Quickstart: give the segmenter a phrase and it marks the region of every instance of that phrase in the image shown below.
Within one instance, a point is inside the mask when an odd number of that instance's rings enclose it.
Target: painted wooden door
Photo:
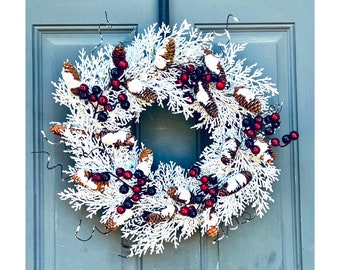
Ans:
[[[313,1],[280,1],[276,0],[244,1],[178,1],[135,0],[127,1],[52,1],[32,0],[27,2],[27,193],[27,269],[172,269],[314,269],[314,154],[313,150],[314,140],[313,126],[314,108],[314,92]],[[48,151],[51,155],[50,165],[61,162],[65,166],[72,161],[67,159],[60,148],[53,147],[43,141],[40,130],[48,130],[50,121],[63,121],[67,112],[53,101],[51,81],[57,80],[60,75],[60,68],[67,57],[71,62],[76,59],[81,48],[91,51],[100,41],[98,26],[106,23],[105,10],[111,27],[100,27],[104,43],[116,43],[130,40],[136,32],[140,32],[151,24],[163,20],[171,24],[180,23],[185,19],[203,31],[223,31],[226,26],[226,16],[231,13],[239,18],[241,22],[228,24],[233,42],[248,42],[247,48],[239,57],[246,57],[249,64],[257,63],[277,85],[280,93],[277,101],[284,101],[282,115],[285,126],[282,131],[297,129],[300,133],[300,141],[296,144],[281,150],[276,164],[282,171],[279,182],[274,185],[274,200],[268,213],[262,219],[256,218],[250,222],[242,224],[236,231],[229,231],[228,237],[213,245],[210,239],[197,234],[184,242],[176,249],[167,246],[164,254],[125,259],[121,255],[127,255],[128,251],[118,233],[105,236],[97,233],[90,241],[84,242],[75,239],[74,234],[79,222],[86,215],[82,211],[74,212],[65,201],[60,201],[57,193],[67,187],[68,183],[59,181],[60,169],[50,170],[46,168],[47,154],[33,155],[31,151]],[[193,124],[170,114],[165,110],[154,108],[142,116],[141,124],[136,127],[139,138],[159,154],[155,160],[174,160],[186,167],[196,159],[206,141],[205,134],[197,134],[188,128]],[[85,238],[89,236],[93,226],[98,220],[83,220],[80,233]],[[164,125],[171,126],[170,133],[161,133]],[[171,147],[166,142],[176,139],[176,147]],[[155,142],[156,130],[163,140]],[[158,119],[150,124],[149,118]],[[176,131],[181,130],[180,137]]]

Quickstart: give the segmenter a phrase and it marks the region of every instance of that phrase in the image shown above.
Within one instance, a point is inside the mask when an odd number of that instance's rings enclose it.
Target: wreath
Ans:
[[[212,237],[218,237],[222,224],[231,224],[233,217],[242,215],[248,205],[254,209],[257,216],[262,217],[269,208],[273,183],[278,180],[280,170],[275,167],[275,147],[284,147],[299,137],[298,131],[292,131],[279,139],[274,134],[280,126],[280,109],[282,104],[269,105],[270,98],[279,93],[270,77],[263,77],[263,72],[254,65],[245,66],[245,59],[237,60],[237,54],[245,49],[247,44],[218,43],[218,52],[213,50],[215,36],[230,37],[227,30],[220,34],[211,32],[204,34],[183,20],[181,25],[172,27],[154,24],[135,37],[129,45],[106,45],[89,56],[83,48],[79,53],[79,62],[64,61],[59,82],[51,82],[55,88],[53,96],[56,103],[68,107],[69,111],[64,122],[51,122],[50,132],[59,137],[74,164],[63,171],[72,185],[58,194],[61,200],[68,200],[75,212],[86,207],[87,219],[100,214],[100,221],[105,227],[105,233],[120,230],[121,237],[132,241],[130,256],[164,252],[164,242],[171,242],[176,248],[181,241],[190,237],[197,231]],[[131,123],[138,122],[141,113],[154,104],[166,108],[173,114],[183,114],[186,120],[199,115],[198,120],[192,129],[207,129],[212,143],[205,147],[198,161],[189,168],[184,168],[174,162],[156,164],[158,169],[153,169],[153,150],[141,143],[131,131]]]

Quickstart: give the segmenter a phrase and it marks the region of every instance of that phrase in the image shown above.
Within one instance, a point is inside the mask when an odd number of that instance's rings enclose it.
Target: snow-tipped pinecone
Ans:
[[[225,165],[229,164],[235,157],[238,149],[240,145],[240,143],[237,139],[233,138],[228,138],[223,146],[222,153],[221,162]]]
[[[233,176],[223,185],[219,191],[218,195],[221,196],[229,196],[237,192],[248,184],[252,179],[252,174],[248,171],[243,171]]]
[[[146,221],[150,224],[157,224],[161,222],[162,221],[164,221],[164,219],[160,214],[154,213],[152,213],[147,216],[146,217]]]
[[[199,83],[195,85],[194,90],[197,99],[203,108],[204,108],[208,115],[214,118],[218,117],[218,110],[217,105],[209,89],[209,85],[208,84],[204,84],[200,81]]]
[[[114,50],[112,52],[112,60],[115,66],[118,67],[118,65],[121,60],[125,60],[126,56],[126,52],[125,51],[124,46],[120,45],[115,46]]]
[[[63,68],[65,72],[73,74],[72,75],[73,79],[80,82],[81,80],[78,72],[76,68],[68,61],[67,61],[63,63]],[[78,95],[78,89],[76,86],[75,88],[71,88],[70,90],[74,95]]]
[[[255,97],[253,93],[252,93],[243,86],[239,87],[235,87],[234,89],[234,93],[233,95],[237,102],[243,107],[252,112],[256,114],[260,113],[262,109],[262,105],[259,99]]]
[[[173,38],[169,38],[169,40],[165,48],[166,50],[166,51],[163,56],[167,61],[167,67],[171,66],[173,64],[173,60],[175,55],[175,40]]]
[[[112,218],[109,218],[105,226],[105,228],[107,232],[116,231],[119,229],[119,225],[116,225]]]
[[[150,89],[148,88],[143,89],[140,93],[134,95],[138,98],[143,100],[148,103],[155,103],[157,101],[158,95]]]
[[[218,234],[219,230],[219,226],[212,226],[208,228],[206,232],[209,237],[216,237]]]

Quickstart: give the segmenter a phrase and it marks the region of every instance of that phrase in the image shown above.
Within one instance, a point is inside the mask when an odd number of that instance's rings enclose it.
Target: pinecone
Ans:
[[[243,171],[239,173],[245,176],[244,177],[246,178],[246,183],[243,183],[241,186],[239,183],[237,189],[230,191],[229,192],[227,188],[228,186],[228,181],[223,185],[219,191],[218,195],[221,196],[228,196],[233,194],[237,192],[248,184],[252,179],[252,174],[248,171]]]
[[[126,56],[126,53],[124,47],[121,45],[117,45],[112,52],[112,59],[115,66],[118,67],[118,65],[121,60],[125,60]]]
[[[204,92],[208,95],[209,99],[208,101],[204,103],[201,101],[199,101],[199,102],[204,109],[206,110],[207,114],[214,118],[218,117],[218,109],[212,94],[211,93],[209,89],[209,85],[207,84],[199,83],[195,85],[194,89],[194,93],[197,95],[199,91],[206,91]],[[201,86],[203,87],[200,87]]]
[[[148,160],[148,156],[152,154],[153,154],[152,150],[148,148],[146,148],[140,153],[139,160],[137,161],[141,162],[146,161]]]
[[[167,192],[167,193],[169,196],[171,198],[176,201],[178,201],[179,197],[179,196],[177,193],[176,195],[177,189],[176,187],[170,187]]]
[[[112,218],[109,218],[106,224],[105,228],[107,232],[116,231],[119,229],[119,225],[116,225],[113,220]]]
[[[230,156],[222,155],[221,160],[221,162],[225,165],[229,164],[235,157],[236,155],[236,153],[240,145],[240,143],[237,139],[233,138],[235,139],[228,138],[226,141],[227,144],[229,140],[234,140],[234,141],[236,144],[236,149],[228,149],[227,151],[229,155]]]
[[[260,113],[262,109],[262,105],[259,99],[255,98],[249,101],[247,101],[247,99],[244,95],[238,94],[239,89],[244,88],[243,86],[241,87],[235,87],[234,89],[234,93],[233,95],[239,104],[243,107],[252,112],[256,114]]]
[[[64,62],[63,65],[64,71],[68,73],[71,73],[74,79],[75,80],[80,82],[81,80],[78,72],[74,66],[68,61],[66,62]],[[70,90],[74,95],[78,95],[78,89],[77,87],[75,88],[71,88]]]
[[[221,64],[219,63],[218,62],[217,67],[219,71],[220,69],[219,80],[225,83],[226,85],[227,83],[227,81],[225,72]]]
[[[212,226],[208,228],[206,232],[209,237],[216,237],[218,234],[219,230],[219,226]]]
[[[273,163],[274,162],[276,158],[276,154],[275,153],[270,145],[268,145],[268,147],[266,151],[264,152],[271,156],[272,157],[266,160],[265,161],[269,163]],[[259,142],[265,143],[265,140],[263,138],[259,137],[257,137],[256,140],[261,141]],[[264,156],[263,153],[260,157],[261,160],[264,160]]]
[[[157,101],[158,95],[154,92],[148,88],[147,88],[143,90],[139,93],[134,95],[138,98],[143,100],[148,103],[155,103]]]
[[[166,50],[165,54],[162,56],[167,60],[167,67],[171,66],[173,63],[173,61],[175,53],[175,40],[173,38],[169,38],[169,40],[165,48]]]
[[[73,180],[78,184],[81,186],[85,186],[84,185],[81,181],[78,175],[79,172],[77,170],[76,174],[75,174],[71,177],[72,179]],[[84,176],[88,178],[92,177],[91,176],[91,173],[88,171],[84,171]]]
[[[154,213],[149,214],[146,218],[146,221],[150,224],[157,224],[164,220],[160,214]]]
[[[62,136],[66,129],[66,125],[61,124],[57,124],[50,127],[50,132],[54,135],[61,137],[62,137]],[[75,127],[70,127],[70,129],[71,133],[75,132],[79,132],[79,131],[83,133],[84,135],[86,134],[85,131],[79,129],[73,128]]]

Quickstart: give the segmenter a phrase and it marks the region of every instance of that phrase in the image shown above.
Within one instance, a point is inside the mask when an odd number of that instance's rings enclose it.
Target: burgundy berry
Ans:
[[[255,137],[256,133],[256,131],[252,129],[248,129],[247,131],[246,129],[246,135],[249,137]]]
[[[88,101],[92,102],[96,102],[97,100],[97,96],[94,94],[90,94],[88,98]]]
[[[85,84],[81,84],[78,88],[78,92],[88,92],[89,91],[89,87]]]
[[[189,73],[193,73],[195,70],[195,66],[191,64],[187,66],[186,67],[186,71]]]
[[[226,84],[226,83],[222,81],[218,81],[216,84],[216,88],[219,90],[223,90],[225,88]]]
[[[120,88],[121,83],[120,82],[118,79],[112,79],[111,82],[111,86],[112,86],[114,90],[119,90]]]
[[[260,153],[260,147],[256,145],[255,145],[251,148],[251,152],[256,155]]]
[[[116,175],[119,177],[123,176],[125,170],[123,169],[125,168],[118,167],[116,170]]]
[[[127,101],[128,99],[127,95],[123,93],[120,93],[118,96],[118,101],[121,102]]]
[[[131,198],[133,201],[139,201],[141,197],[142,196],[138,193],[136,193],[132,195]]]
[[[136,193],[140,193],[141,191],[141,186],[137,185],[134,185],[132,188],[133,192]]]
[[[204,184],[208,183],[209,181],[209,176],[205,175],[203,175],[200,179],[201,183]]]
[[[128,62],[126,60],[122,60],[118,63],[118,67],[122,69],[124,69],[128,68]]]
[[[280,120],[280,114],[276,112],[272,113],[270,117],[271,117],[271,121],[274,122],[276,122]]]
[[[106,111],[112,111],[113,109],[112,105],[108,103],[108,104],[105,105],[104,108]]]
[[[131,179],[133,175],[131,171],[129,170],[127,170],[123,172],[123,177],[126,179]]]
[[[206,190],[207,192],[209,188],[208,184],[201,184],[200,187],[201,190],[205,192]]]
[[[280,140],[278,138],[275,138],[271,139],[271,145],[274,147],[276,147],[280,145]]]
[[[125,211],[126,210],[124,206],[120,205],[122,206],[118,206],[117,208],[117,212],[120,214],[123,214]]]
[[[258,131],[262,129],[262,124],[257,122],[255,123],[254,124],[254,129]]]
[[[94,173],[92,176],[92,180],[95,182],[100,182],[104,179],[103,178],[101,173]]]
[[[261,115],[257,115],[254,120],[256,121],[254,122],[261,123],[263,122],[263,117]]]
[[[189,78],[189,75],[186,73],[182,73],[184,74],[181,74],[180,78],[183,82],[187,82]]]
[[[184,206],[180,208],[180,214],[184,216],[187,216],[189,213],[189,208],[186,206]]]
[[[299,137],[299,133],[297,131],[293,131],[289,134],[291,135],[289,135],[291,140],[297,140]]]
[[[104,106],[107,104],[108,100],[106,96],[99,96],[98,99],[98,104]]]
[[[214,200],[210,198],[211,199],[207,199],[205,202],[205,206],[208,207],[212,207],[214,204]]]

